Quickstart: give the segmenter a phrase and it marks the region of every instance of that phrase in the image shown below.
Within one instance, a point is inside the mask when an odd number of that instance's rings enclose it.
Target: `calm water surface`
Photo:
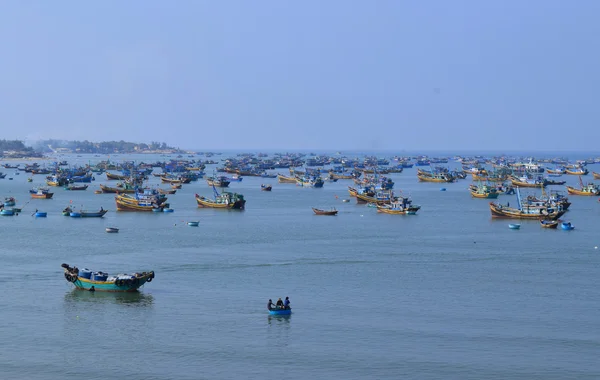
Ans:
[[[249,176],[240,183],[231,183],[231,189],[243,193],[248,201],[245,212],[197,209],[193,193],[210,196],[212,191],[202,179],[169,196],[174,214],[116,213],[112,194],[93,194],[99,183],[109,183],[102,174],[86,192],[70,192],[56,187],[53,200],[29,200],[26,174],[4,169],[9,175],[0,182],[0,196],[15,196],[24,213],[14,217],[0,217],[3,269],[0,273],[1,379],[125,378],[132,379],[208,379],[263,378],[279,375],[289,379],[326,378],[365,379],[600,379],[599,265],[600,261],[598,222],[600,207],[596,197],[571,197],[573,204],[565,217],[577,227],[573,232],[541,229],[537,222],[522,222],[521,231],[508,230],[508,221],[491,219],[486,200],[472,199],[467,190],[469,180],[447,185],[417,183],[414,168],[393,176],[396,186],[423,207],[417,216],[382,215],[354,201],[342,204],[349,181],[328,182],[323,189],[307,189]],[[111,273],[156,270],[156,279],[137,294],[106,294],[75,291],[62,275],[61,262]],[[101,206],[110,210],[104,219],[73,219],[59,213],[68,204],[95,210]],[[288,318],[267,316],[266,301],[289,295],[295,312]],[[314,216],[309,207],[338,208],[338,217]],[[272,182],[273,192],[260,192],[260,183]],[[49,212],[46,219],[31,217],[35,209]],[[105,234],[107,225],[121,228],[119,234]],[[515,196],[500,196],[500,202],[516,202]],[[200,220],[198,229],[185,225],[190,220]],[[33,185],[41,184],[44,176],[36,176]],[[566,177],[570,183],[577,183],[577,177]]]

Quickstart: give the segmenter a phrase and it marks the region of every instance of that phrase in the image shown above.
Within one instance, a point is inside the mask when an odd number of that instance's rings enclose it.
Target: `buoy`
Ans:
[[[598,249],[598,246],[595,246],[594,249]]]

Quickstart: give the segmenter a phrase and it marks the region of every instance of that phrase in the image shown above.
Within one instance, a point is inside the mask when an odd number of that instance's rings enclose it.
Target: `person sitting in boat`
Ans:
[[[101,205],[100,212],[104,211],[102,206]]]
[[[269,299],[267,307],[269,311],[270,310],[276,305],[273,304],[271,299]]]
[[[289,297],[286,297],[284,303],[284,309],[288,309],[290,308],[290,304]]]
[[[283,308],[284,305],[282,300],[283,299],[279,298],[276,304],[277,308]]]

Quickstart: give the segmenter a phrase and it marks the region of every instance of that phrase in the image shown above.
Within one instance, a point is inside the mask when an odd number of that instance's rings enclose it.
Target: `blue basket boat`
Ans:
[[[36,219],[38,217],[47,217],[47,212],[36,212],[35,215]]]
[[[573,230],[575,227],[570,223],[572,222],[562,222],[561,225],[561,229],[566,230]]]
[[[509,224],[509,228],[515,230],[516,230],[520,229],[521,225],[519,224]]]
[[[11,216],[15,215],[15,214],[14,210],[10,209],[4,209],[0,211],[0,215],[7,216]]]
[[[270,315],[291,315],[292,311],[290,307],[289,309],[270,309],[269,312]]]

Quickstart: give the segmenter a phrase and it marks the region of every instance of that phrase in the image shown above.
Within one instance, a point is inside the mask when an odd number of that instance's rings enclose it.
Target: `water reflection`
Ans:
[[[289,315],[270,315],[269,313],[268,318],[268,324],[271,325],[289,325],[291,320],[291,314]]]
[[[154,299],[152,295],[139,292],[125,292],[121,293],[109,292],[90,292],[75,289],[65,294],[65,301],[68,303],[91,302],[96,303],[105,303],[118,304],[135,307],[141,307],[152,306]]]

